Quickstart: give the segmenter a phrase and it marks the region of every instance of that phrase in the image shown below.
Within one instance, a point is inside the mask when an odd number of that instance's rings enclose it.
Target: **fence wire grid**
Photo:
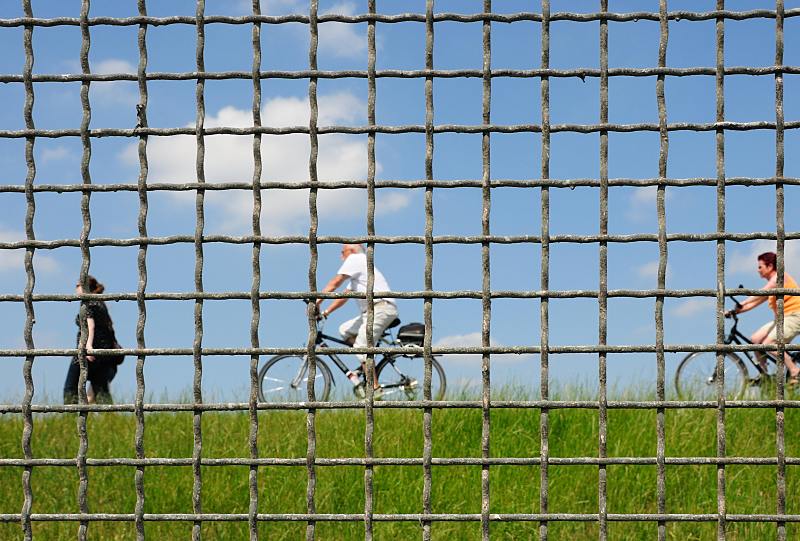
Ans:
[[[248,16],[206,15],[205,0],[197,0],[195,16],[149,17],[146,0],[137,0],[138,17],[90,17],[90,0],[81,0],[80,17],[36,18],[30,0],[23,0],[24,18],[0,19],[0,29],[23,29],[25,61],[22,74],[0,73],[0,82],[24,86],[24,129],[0,129],[0,139],[24,139],[27,175],[23,184],[0,184],[0,193],[21,193],[26,197],[25,240],[0,242],[0,250],[25,250],[24,266],[28,281],[22,294],[0,294],[0,302],[25,305],[24,348],[0,349],[3,358],[24,357],[25,396],[20,404],[0,405],[0,412],[23,415],[22,459],[0,459],[0,467],[22,467],[23,506],[19,513],[0,515],[1,522],[19,522],[25,539],[32,539],[35,521],[75,521],[78,539],[87,539],[92,523],[106,521],[134,522],[137,539],[145,539],[145,522],[174,521],[192,523],[192,539],[200,539],[202,523],[224,521],[247,522],[250,539],[259,539],[259,522],[305,522],[307,539],[316,539],[318,522],[363,522],[365,539],[372,539],[374,522],[413,522],[423,539],[432,539],[436,521],[479,522],[482,539],[489,539],[492,522],[532,522],[532,533],[546,540],[552,522],[597,522],[600,539],[608,539],[609,522],[633,521],[657,523],[658,539],[666,539],[671,522],[716,522],[718,539],[725,539],[729,522],[773,522],[777,539],[786,539],[787,523],[800,522],[800,515],[786,513],[786,465],[800,465],[800,457],[785,456],[785,408],[800,408],[800,400],[786,400],[783,371],[779,369],[775,399],[725,401],[722,380],[717,401],[667,400],[665,353],[707,351],[722,353],[771,349],[767,347],[724,345],[725,241],[771,240],[777,243],[778,288],[770,291],[744,290],[745,294],[798,293],[783,286],[785,241],[800,239],[800,232],[784,230],[784,185],[800,185],[800,179],[784,176],[784,132],[800,126],[784,120],[783,74],[800,74],[800,67],[784,65],[784,22],[800,15],[800,9],[786,9],[780,0],[770,9],[730,11],[718,0],[714,12],[669,11],[667,0],[659,0],[659,12],[616,13],[602,0],[594,13],[551,12],[549,0],[542,0],[539,11],[508,14],[496,13],[491,0],[484,0],[481,14],[436,13],[434,0],[425,0],[425,13],[380,14],[375,0],[368,0],[368,14],[320,14],[318,0],[310,0],[307,14],[264,15],[257,0]],[[260,403],[256,371],[263,355],[304,354],[315,360],[316,319],[309,309],[307,347],[262,347],[258,337],[262,300],[359,297],[357,293],[320,293],[316,282],[319,244],[365,243],[369,268],[368,321],[373,319],[374,249],[379,244],[413,244],[425,247],[424,290],[379,295],[423,301],[426,334],[420,351],[425,363],[424,399],[404,402],[377,401],[369,389],[366,401],[317,401],[311,384],[307,403]],[[32,337],[37,301],[127,300],[137,304],[136,347],[117,350],[136,359],[136,395],[133,404],[89,405],[84,387],[87,378],[85,308],[78,349],[37,348]],[[80,248],[82,282],[89,273],[92,247],[138,247],[138,289],[133,293],[89,295],[36,293],[34,254],[62,247]],[[731,514],[726,507],[726,466],[734,464],[774,466],[777,479],[777,506],[773,514]],[[716,456],[673,458],[665,453],[665,411],[686,408],[716,409]],[[666,465],[716,465],[716,514],[669,514],[666,502]],[[374,411],[382,408],[415,409],[423,414],[424,449],[420,458],[376,458],[373,453]],[[665,344],[664,339],[664,299],[706,296],[717,301],[715,344]],[[777,435],[774,457],[737,457],[726,454],[726,412],[727,408],[774,408]],[[620,464],[657,466],[657,514],[608,513],[607,466]],[[524,458],[496,457],[490,453],[491,411],[502,407],[540,410],[540,454]],[[490,468],[500,465],[537,465],[540,473],[539,513],[490,513]],[[668,187],[716,186],[716,231],[709,233],[667,233],[664,189]],[[451,408],[481,410],[481,458],[438,458],[432,452],[434,411]],[[482,308],[481,347],[432,346],[433,299],[480,299]],[[608,178],[609,132],[656,132],[660,138],[657,179]],[[491,288],[490,245],[532,243],[541,246],[540,289],[525,291],[499,291]],[[656,400],[608,400],[607,354],[636,352],[655,353],[657,366]],[[496,188],[540,188],[541,228],[536,234],[512,236],[493,235],[490,226],[491,198]],[[583,513],[553,513],[548,505],[549,465],[596,465],[599,508]],[[540,346],[496,346],[490,338],[492,300],[507,298],[540,299]],[[364,458],[318,458],[316,415],[319,410],[364,410],[366,422]],[[600,199],[599,233],[588,235],[550,235],[550,192],[574,187],[598,187]],[[194,362],[193,396],[190,404],[145,403],[144,363],[148,357],[191,355]],[[431,499],[433,467],[464,465],[481,467],[481,513],[434,513]],[[252,287],[250,291],[208,292],[203,289],[204,246],[211,242],[252,246]],[[317,513],[315,502],[316,470],[333,464],[364,467],[364,513],[348,514]],[[363,126],[319,125],[318,81],[343,78],[366,79],[368,86],[368,124]],[[656,411],[656,456],[609,457],[606,448],[609,409],[643,409]],[[666,288],[668,246],[673,242],[715,242],[717,288],[670,290]],[[775,21],[775,55],[772,67],[725,66],[724,56],[726,21],[761,20]],[[375,193],[382,189],[424,189],[425,233],[417,236],[382,236],[375,232]],[[599,420],[596,456],[568,458],[550,456],[549,413],[564,408],[597,410]],[[775,133],[775,175],[767,178],[725,176],[725,132],[754,130]],[[431,361],[434,354],[479,354],[481,358],[481,400],[431,400]],[[491,356],[505,353],[531,353],[540,356],[540,400],[493,400],[490,392]],[[645,243],[658,243],[657,289],[608,289],[608,243]],[[775,186],[775,231],[744,233],[726,232],[725,205],[727,186]],[[328,71],[318,69],[319,27],[327,23],[367,24],[368,69]],[[376,180],[375,136],[418,132],[425,137],[424,178],[412,181]],[[541,177],[514,181],[492,178],[490,144],[492,134],[540,133]],[[205,300],[251,300],[250,348],[212,348],[203,346],[203,309]],[[609,68],[608,26],[643,20],[659,23],[658,66],[643,68]],[[306,513],[259,513],[258,468],[277,465],[305,466],[307,473]],[[596,344],[551,347],[548,307],[551,299],[596,298],[599,316]],[[609,234],[609,187],[657,187],[658,233]],[[191,348],[148,348],[145,337],[146,301],[180,300],[194,305],[194,341]],[[775,121],[736,122],[725,119],[724,82],[730,74],[774,78]],[[375,514],[374,466],[422,466],[423,492],[419,513]],[[599,24],[600,68],[551,69],[550,27],[557,21]],[[492,122],[492,80],[498,78],[526,78],[541,81],[541,124],[500,125]],[[362,189],[367,193],[366,236],[319,236],[317,198],[321,190]],[[651,345],[608,345],[607,302],[614,297],[655,299],[656,341]],[[381,78],[424,79],[425,121],[420,125],[383,125],[376,123],[376,81]],[[241,355],[250,356],[250,397],[245,403],[205,403],[201,391],[204,356]],[[33,367],[36,357],[77,355],[81,368],[79,405],[34,404]],[[708,123],[669,122],[664,90],[667,77],[715,77],[716,119]],[[433,191],[480,187],[482,198],[481,235],[433,235]],[[362,134],[368,136],[366,180],[318,180],[319,134]],[[307,416],[307,456],[299,458],[266,457],[258,447],[259,411],[302,410]],[[253,137],[252,181],[205,183],[205,136],[222,134]],[[261,290],[261,247],[280,243],[309,246],[308,291],[285,292]],[[481,246],[482,289],[440,292],[433,288],[433,256],[437,243]],[[550,256],[551,243],[594,245],[599,252],[598,290],[550,290]],[[149,466],[192,466],[192,514],[145,513],[145,480]],[[482,69],[437,70],[434,61],[434,36],[438,23],[481,23],[483,59]],[[599,122],[592,124],[550,124],[550,79],[599,79]],[[598,358],[598,400],[551,400],[550,354],[591,353]],[[541,67],[525,70],[492,68],[492,35],[499,24],[534,22],[541,28]],[[148,142],[151,137],[187,135],[196,137],[196,178],[172,183],[148,183]],[[195,258],[194,289],[183,293],[147,290],[147,253],[150,245],[193,245]],[[550,178],[551,133],[599,134],[599,179]],[[307,134],[310,140],[309,181],[262,180],[262,135]],[[262,85],[277,78],[308,81],[309,125],[276,128],[261,125]],[[716,140],[716,178],[670,178],[667,165],[670,132],[714,132]],[[196,27],[196,69],[191,72],[148,72],[147,30],[180,25]],[[80,192],[83,227],[80,238],[41,241],[34,235],[35,194]],[[186,458],[148,457],[144,446],[145,412],[192,412],[193,416],[193,454]],[[482,80],[482,122],[477,125],[436,124],[433,103],[436,79],[476,78]],[[204,513],[202,466],[236,465],[249,467],[249,509],[247,513]],[[376,32],[382,25],[417,22],[425,28],[424,70],[377,69]],[[714,21],[716,29],[716,66],[679,68],[666,64],[670,22]],[[138,83],[137,126],[130,128],[91,128],[90,85],[94,82],[131,81]],[[252,80],[252,127],[206,127],[205,81]],[[196,126],[155,128],[148,122],[148,84],[155,81],[195,81]],[[91,194],[103,192],[136,192],[139,201],[138,236],[131,238],[91,238]],[[658,123],[609,123],[609,80],[614,77],[655,78]],[[223,459],[203,457],[202,414],[219,411],[246,412],[250,420],[249,457]],[[449,132],[481,136],[482,178],[442,181],[433,174],[435,135]],[[138,72],[94,74],[89,59],[92,30],[104,27],[138,27]],[[131,412],[136,419],[136,457],[89,459],[88,413]],[[78,27],[81,33],[80,74],[35,74],[33,41],[37,28]],[[83,119],[78,129],[39,129],[34,122],[34,83],[79,83]],[[252,71],[206,71],[205,30],[208,25],[243,25],[252,27]],[[136,507],[132,514],[91,513],[88,498],[91,469],[98,466],[135,468]],[[34,146],[37,138],[76,138],[82,143],[81,184],[37,184]],[[92,141],[106,136],[138,141],[139,182],[94,184],[90,174]],[[307,26],[310,39],[308,68],[297,71],[262,70],[263,27],[292,23]],[[275,189],[308,189],[309,234],[268,236],[261,231],[262,199]],[[148,195],[155,191],[196,193],[195,235],[150,236],[147,229]],[[250,191],[252,195],[252,234],[241,236],[205,234],[204,199],[208,191]],[[31,479],[42,465],[78,469],[78,512],[35,513]],[[76,414],[80,447],[75,458],[36,458],[31,446],[36,414]],[[778,301],[779,352],[800,350],[783,342],[783,300]],[[358,349],[373,363],[376,354],[400,351],[396,348],[372,347]]]

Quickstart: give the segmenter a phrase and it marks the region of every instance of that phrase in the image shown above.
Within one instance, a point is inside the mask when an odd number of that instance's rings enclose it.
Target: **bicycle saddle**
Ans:
[[[399,318],[395,318],[386,328],[387,330],[398,326],[399,324],[400,326],[401,321]]]

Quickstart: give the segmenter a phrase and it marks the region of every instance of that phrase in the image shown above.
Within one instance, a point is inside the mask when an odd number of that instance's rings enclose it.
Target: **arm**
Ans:
[[[350,277],[343,274],[338,274],[333,277],[323,289],[322,292],[326,293],[335,291],[343,283]],[[320,314],[324,316],[326,318],[329,314],[337,309],[347,302],[348,298],[341,298],[339,299],[334,299],[326,310]],[[318,313],[320,313],[319,309],[324,299],[317,299],[316,304]]]
[[[768,297],[766,296],[750,296],[743,301],[739,307],[733,309],[734,312],[739,313],[746,312],[753,309],[767,301]],[[776,275],[767,282],[761,289],[771,289],[776,287],[777,275]]]
[[[88,332],[87,341],[86,345],[87,349],[94,349],[93,344],[94,337],[95,333],[95,319],[90,317],[86,319],[87,323]],[[86,357],[87,361],[91,362],[95,361],[95,355],[87,355]]]

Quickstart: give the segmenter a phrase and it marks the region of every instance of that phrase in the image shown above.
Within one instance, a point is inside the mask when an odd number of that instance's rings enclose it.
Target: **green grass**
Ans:
[[[666,472],[666,509],[668,513],[716,513],[717,471],[716,466],[668,466]],[[775,513],[778,476],[776,466],[729,466],[725,468],[728,513]],[[657,513],[657,472],[655,466],[607,466],[608,512],[613,513]],[[716,410],[666,410],[666,456],[716,456]],[[539,513],[540,469],[536,466],[494,466],[490,467],[491,513]],[[537,457],[540,453],[540,411],[507,409],[491,411],[491,455],[495,457]],[[595,513],[598,508],[598,466],[549,466],[549,511],[555,513]],[[422,466],[380,466],[374,468],[374,513],[422,513],[423,473]],[[374,455],[380,457],[421,457],[423,452],[423,415],[421,411],[379,409],[375,410]],[[434,466],[431,499],[433,513],[480,513],[481,468],[472,466]],[[481,457],[481,411],[461,409],[433,412],[433,457]],[[550,411],[550,457],[598,456],[598,411],[572,409]],[[727,455],[748,457],[775,456],[775,410],[727,410]],[[306,509],[306,466],[276,466],[258,468],[259,513],[304,513]],[[656,411],[609,410],[607,433],[609,457],[656,456]],[[316,503],[318,513],[362,513],[364,506],[364,467],[322,466],[317,468]],[[318,411],[316,418],[318,457],[364,457],[365,420],[363,411]],[[247,513],[249,505],[248,467],[210,466],[201,468],[203,513]],[[145,513],[192,513],[192,467],[149,467],[145,471]],[[264,412],[259,415],[259,456],[305,458],[307,450],[306,415],[302,412]],[[133,513],[135,508],[134,467],[89,467],[88,510],[93,513]],[[33,513],[77,512],[78,471],[75,467],[34,467],[32,472]],[[146,415],[145,452],[148,457],[192,457],[193,444],[192,414],[150,413]],[[249,457],[247,413],[206,413],[202,415],[203,457]],[[129,414],[90,414],[88,418],[89,457],[134,457],[135,418]],[[77,416],[49,414],[35,417],[32,447],[36,458],[71,458],[78,454]],[[0,513],[19,513],[23,505],[22,467],[0,467]],[[21,458],[22,417],[8,414],[0,420],[0,458]],[[667,524],[668,539],[710,539],[716,537],[716,523],[673,523]],[[598,524],[553,522],[549,526],[550,539],[597,539]],[[480,523],[433,523],[433,539],[480,539]],[[609,539],[655,539],[656,524],[611,522],[608,526]],[[134,523],[102,522],[89,525],[89,539],[135,539]],[[363,523],[317,523],[317,539],[363,539]],[[493,539],[538,539],[538,523],[491,523]],[[374,539],[417,539],[421,535],[418,523],[374,523]],[[728,524],[728,539],[753,540],[776,538],[774,524]],[[34,539],[74,539],[78,524],[74,522],[34,522]],[[201,525],[205,539],[246,539],[247,523],[218,522]],[[262,539],[299,539],[305,536],[304,523],[260,523]],[[147,522],[148,539],[190,538],[191,523]],[[800,456],[800,411],[786,409],[786,456]],[[800,467],[787,466],[787,513],[800,513]],[[20,539],[22,532],[18,523],[0,523],[0,539]],[[800,527],[788,524],[787,538],[800,537]]]

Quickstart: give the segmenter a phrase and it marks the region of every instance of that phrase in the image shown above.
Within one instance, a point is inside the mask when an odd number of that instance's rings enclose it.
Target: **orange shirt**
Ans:
[[[800,296],[786,295],[784,296],[784,314],[787,314],[796,312],[800,312]],[[799,288],[797,282],[787,273],[784,274],[784,288],[791,289]],[[777,314],[777,305],[776,296],[768,296],[768,303],[771,309]]]

